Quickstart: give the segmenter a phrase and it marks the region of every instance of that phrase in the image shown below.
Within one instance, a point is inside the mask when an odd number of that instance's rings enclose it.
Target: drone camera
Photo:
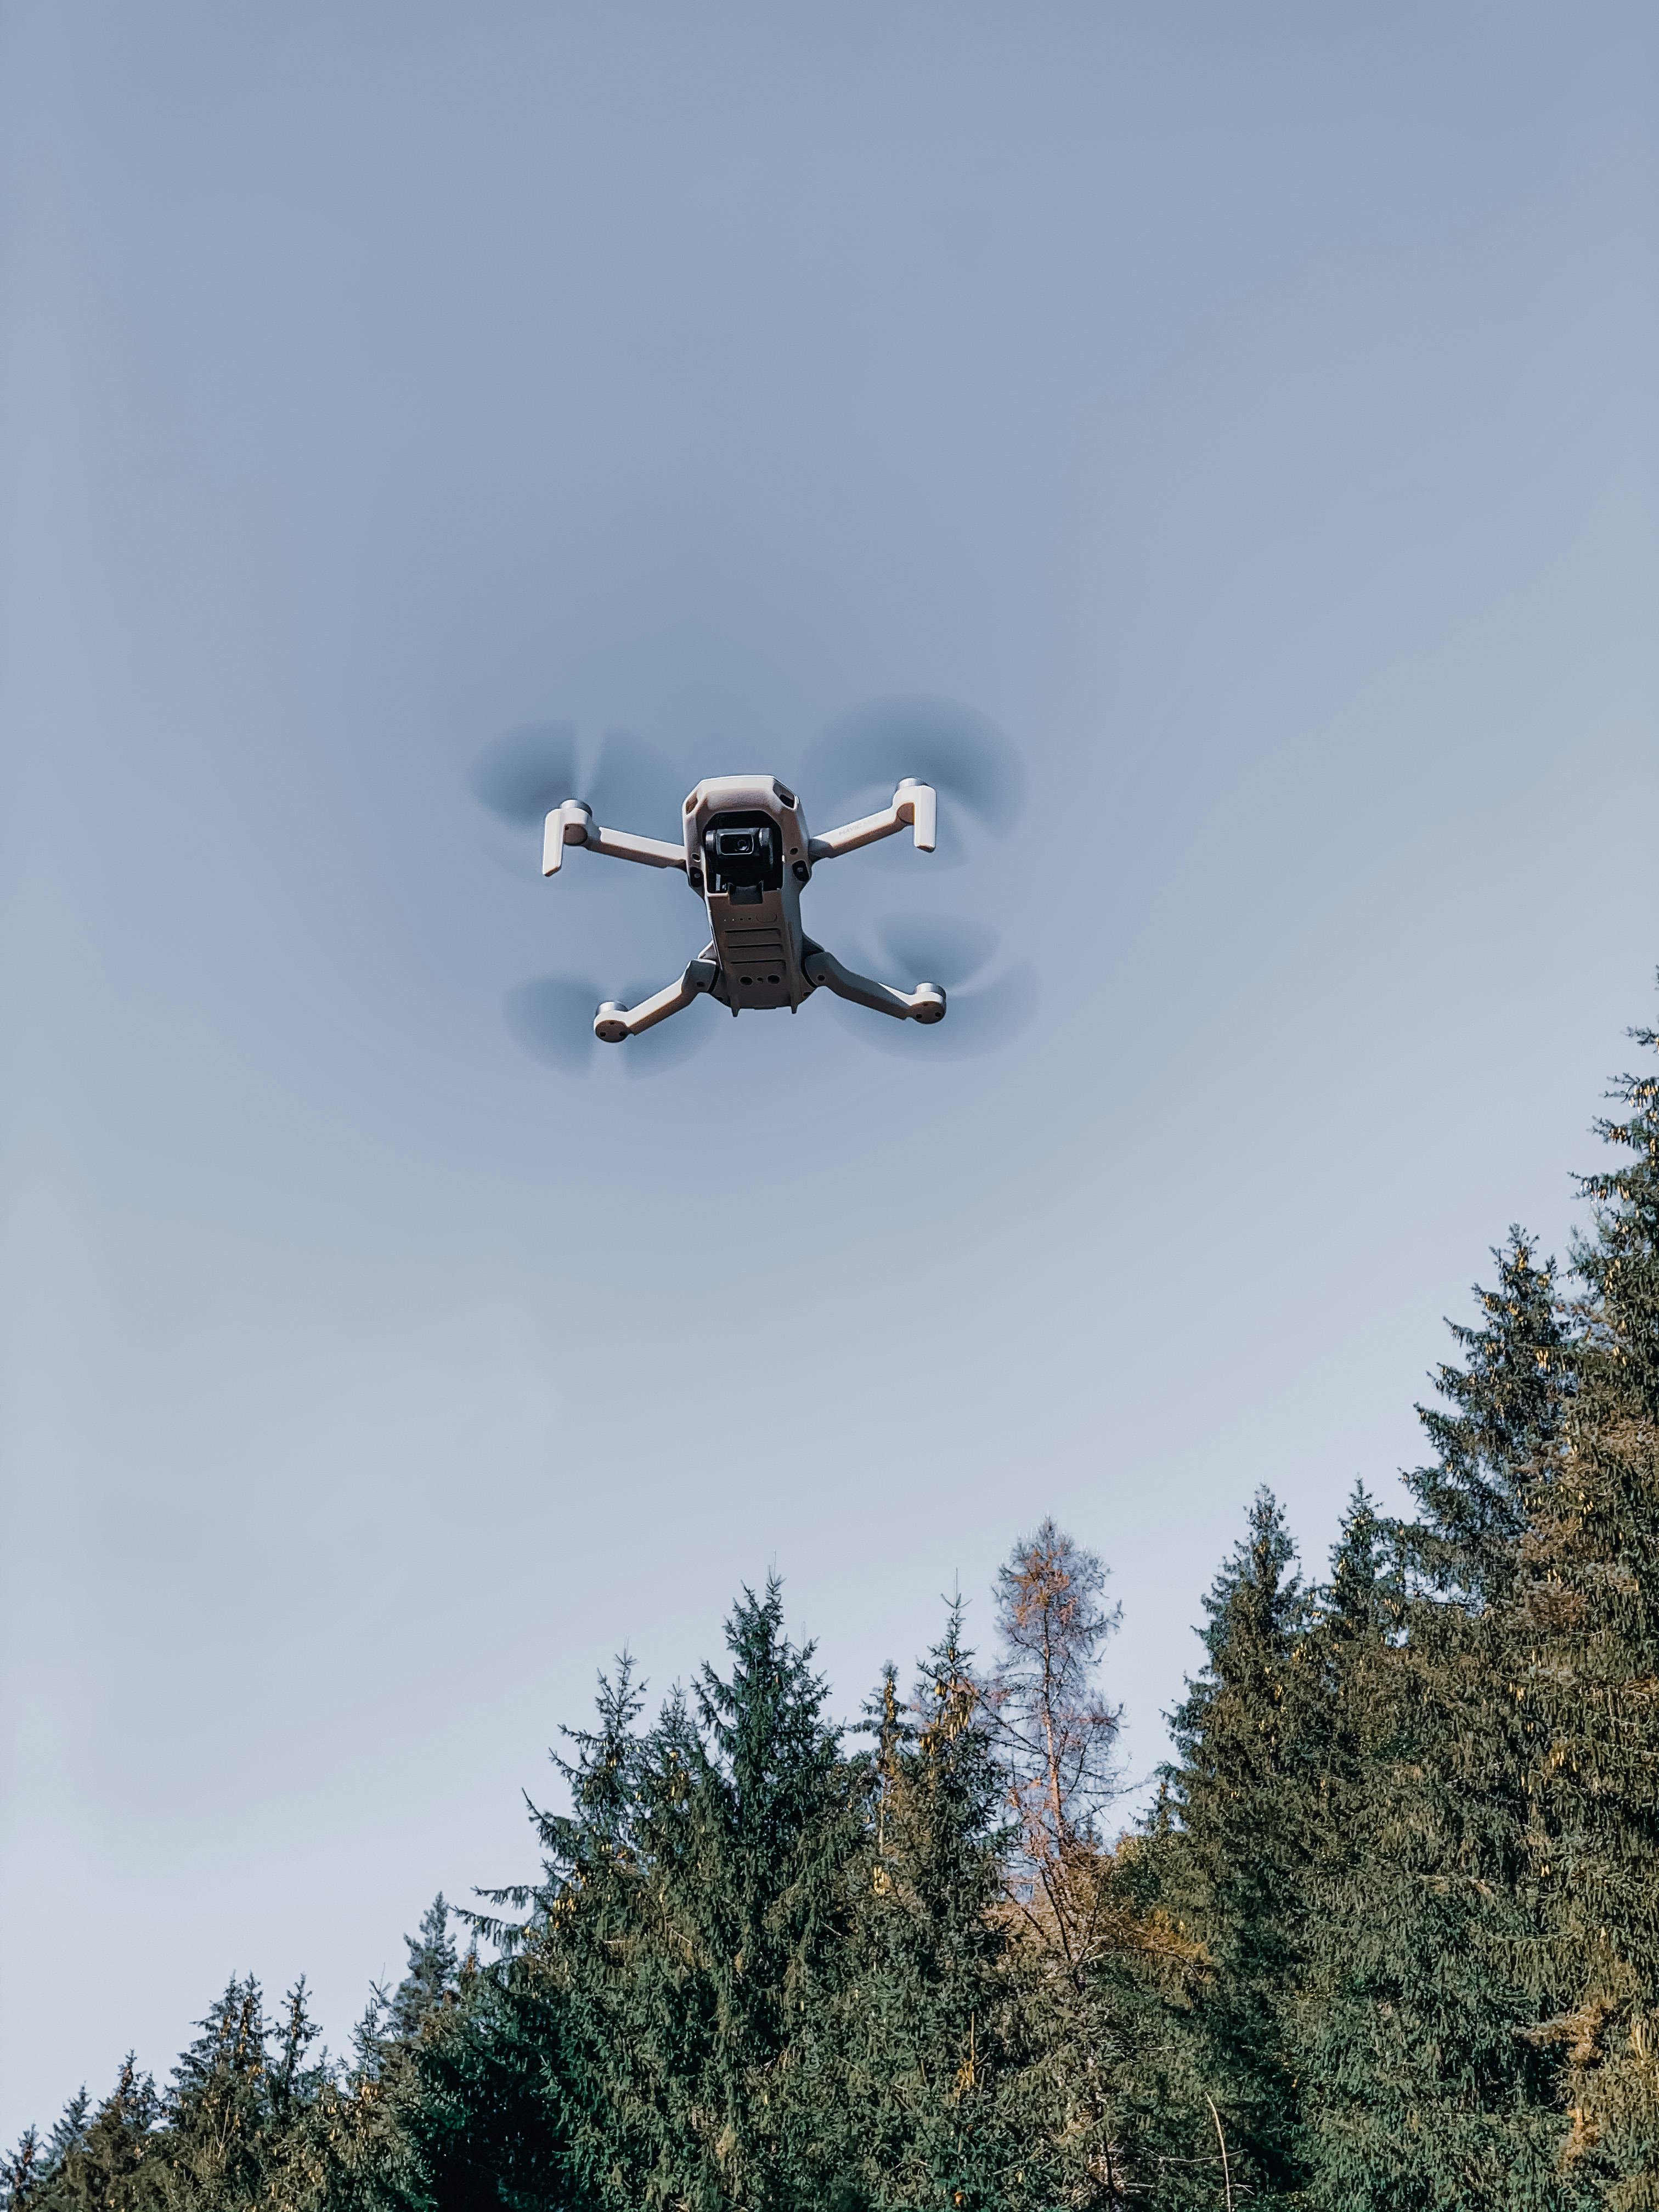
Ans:
[[[703,846],[708,890],[726,895],[735,905],[760,905],[768,891],[777,890],[782,880],[782,859],[776,825],[765,817],[753,815],[711,823],[704,833]]]

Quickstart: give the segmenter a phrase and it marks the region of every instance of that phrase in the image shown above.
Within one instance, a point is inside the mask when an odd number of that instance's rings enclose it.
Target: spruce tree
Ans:
[[[403,2212],[481,2212],[510,2207],[522,2212],[581,2212],[620,2200],[595,2182],[568,2126],[580,2058],[565,2033],[556,1991],[532,1949],[490,1970],[463,1972],[456,2002],[429,2014],[419,2041],[407,2050],[407,2070],[398,2063],[366,2090],[360,2087],[356,2138],[367,2152],[357,2161],[364,2205],[395,2204]]]
[[[1440,1365],[1434,1378],[1444,1407],[1418,1407],[1419,1417],[1436,1452],[1435,1461],[1405,1477],[1419,1504],[1419,1518],[1406,1534],[1427,1588],[1478,1607],[1509,1589],[1518,1567],[1531,1491],[1549,1478],[1574,1387],[1571,1328],[1562,1307],[1553,1261],[1539,1261],[1534,1239],[1513,1225],[1505,1245],[1492,1254],[1498,1276],[1493,1289],[1474,1288],[1486,1325],[1447,1323],[1462,1358]]]
[[[201,2032],[174,2067],[166,2111],[167,2160],[186,2203],[248,2203],[258,2192],[264,2170],[268,2051],[262,1994],[252,1978],[231,1981],[200,2025]]]
[[[874,1748],[854,1767],[866,1812],[862,1846],[848,1862],[851,1911],[846,1966],[831,1991],[800,2088],[803,2109],[845,2141],[836,2179],[844,2203],[887,2207],[957,2206],[969,2212],[1020,2201],[1011,2184],[1018,2148],[1011,1992],[1004,1967],[1007,1936],[998,1921],[1005,1778],[994,1756],[957,1603],[908,1705],[898,1695],[896,1670],[888,1668],[867,1720]]]
[[[88,2089],[83,2083],[70,2101],[52,2130],[46,2148],[46,2163],[49,2171],[61,2171],[70,2160],[83,2151],[87,2142],[91,2106]],[[131,2063],[131,2056],[123,2069],[124,2085]]]
[[[35,2172],[13,2200],[45,2212],[137,2212],[163,2201],[164,2138],[159,2128],[161,2101],[149,2076],[139,2074],[133,2055],[127,2055],[111,2093],[94,2111],[82,2088],[54,2126]]]
[[[455,1996],[460,1962],[455,1944],[448,1931],[449,1909],[441,1892],[422,1917],[417,1936],[404,1938],[409,1959],[405,1977],[389,2002],[385,2027],[390,2034],[407,2041],[416,2039],[430,2014]]]
[[[1437,1374],[1444,1406],[1422,1413],[1437,1460],[1407,1479],[1422,1509],[1415,1522],[1370,1527],[1370,1596],[1350,1522],[1318,1635],[1334,1699],[1325,1843],[1310,1862],[1310,1960],[1294,2027],[1312,2201],[1340,2212],[1386,2202],[1405,2212],[1463,2207],[1562,2209],[1578,2200],[1559,2175],[1559,2065],[1530,2034],[1547,2008],[1539,1989],[1532,1780],[1539,1748],[1514,1601],[1529,1516],[1556,1480],[1571,1384],[1570,1344],[1549,1267],[1512,1231],[1492,1291],[1477,1291],[1484,1327],[1453,1328],[1462,1358]]]
[[[1575,1248],[1575,1266],[1585,1289],[1576,1360],[1577,1382],[1558,1482],[1537,1499],[1524,1551],[1520,1626],[1529,1644],[1526,1696],[1545,1743],[1535,1780],[1539,1835],[1537,1871],[1546,1933],[1542,1981],[1553,2009],[1538,2033],[1567,2065],[1565,2172],[1620,2212],[1659,2205],[1659,1078],[1624,1076],[1614,1090],[1621,1111],[1596,1126],[1605,1142],[1634,1157],[1585,1180],[1595,1208],[1591,1235]],[[1641,1029],[1635,1040],[1652,1052],[1659,1036]]]
[[[27,2127],[0,2169],[0,2205],[8,2212],[22,2212],[22,2208],[35,2201],[34,2191],[44,2177],[45,2158],[36,2126]]]
[[[1309,1597],[1295,1569],[1295,1552],[1278,1502],[1264,1488],[1252,1504],[1247,1531],[1205,1599],[1206,1664],[1170,1720],[1178,1757],[1164,1770],[1162,1808],[1167,1905],[1202,1947],[1208,1972],[1194,2013],[1197,2072],[1229,2153],[1229,2178],[1267,2203],[1287,2201],[1302,2183],[1297,2093],[1285,2045],[1284,2019],[1302,1970],[1305,1936],[1306,1878],[1317,1775],[1317,1730],[1310,1729]]]
[[[542,1880],[484,1893],[498,1913],[465,1916],[502,1954],[495,1966],[461,1974],[455,2005],[426,2015],[425,2032],[410,2051],[414,2084],[401,2119],[412,2158],[404,2200],[424,2212],[473,2212],[496,2206],[559,2208],[559,2212],[589,2212],[645,2199],[643,2180],[655,2154],[648,2076],[628,2030],[635,1948],[647,1917],[642,1863],[633,1837],[647,1781],[648,1752],[636,1729],[644,1699],[626,1654],[612,1675],[600,1674],[596,1728],[563,1730],[574,1756],[551,1755],[572,1798],[568,1814],[532,1810],[545,1856]]]
[[[863,1838],[857,1786],[823,1710],[824,1686],[784,1632],[781,1588],[773,1579],[760,1596],[745,1590],[726,1626],[730,1673],[703,1668],[690,1698],[672,1697],[653,1729],[636,1737],[637,1697],[628,1675],[606,1686],[599,1729],[578,1738],[570,1815],[538,1816],[547,1863],[540,1885],[496,1893],[527,1919],[483,1924],[511,1954],[417,2059],[428,2095],[414,2122],[437,2203],[538,2202],[610,2208],[741,2206],[752,2212],[833,2203],[857,2185],[845,2170],[856,2160],[844,2106],[822,2096],[823,2026],[848,1959],[852,1896],[847,1875]],[[494,2148],[479,2143],[483,2113],[501,2121]]]
[[[679,2187],[695,2212],[731,2203],[759,2211],[825,2203],[844,2188],[845,2147],[824,2126],[829,2112],[792,2097],[790,2074],[805,2060],[818,2009],[835,1986],[848,1908],[843,1871],[859,1845],[858,1810],[834,1729],[823,1716],[825,1685],[811,1670],[811,1647],[792,1647],[783,1631],[781,1586],[771,1578],[762,1597],[744,1591],[726,1627],[731,1674],[702,1669],[690,1719],[670,1708],[652,1772],[645,1837],[653,1863],[654,1904],[671,1936],[650,1957],[640,2022],[657,2054],[663,2106],[662,2171],[690,2152]]]

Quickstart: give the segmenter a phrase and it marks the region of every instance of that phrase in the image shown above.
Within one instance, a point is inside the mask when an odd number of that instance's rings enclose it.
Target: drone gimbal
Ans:
[[[566,846],[580,846],[603,856],[683,871],[707,909],[712,939],[676,981],[631,1008],[607,1000],[596,1012],[593,1034],[603,1042],[618,1043],[652,1027],[708,993],[733,1012],[797,1006],[817,988],[890,1017],[931,1024],[945,1018],[947,995],[939,984],[923,981],[908,992],[855,974],[802,933],[799,898],[816,865],[911,828],[917,850],[934,849],[937,798],[933,787],[910,778],[899,782],[890,806],[819,836],[810,836],[797,796],[775,777],[750,775],[706,779],[685,799],[681,844],[599,826],[585,802],[568,799],[545,817],[543,872],[549,877],[561,871]]]

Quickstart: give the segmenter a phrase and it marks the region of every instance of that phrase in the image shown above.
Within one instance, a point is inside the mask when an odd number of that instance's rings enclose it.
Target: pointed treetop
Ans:
[[[1618,1078],[1608,1093],[1621,1110],[1593,1125],[1605,1142],[1635,1155],[1623,1164],[1578,1179],[1583,1192],[1595,1202],[1592,1236],[1574,1241],[1573,1261],[1591,1293],[1592,1349],[1625,1389],[1635,1389],[1650,1418],[1659,1417],[1659,1070]],[[1659,1031],[1644,1027],[1628,1032],[1633,1042],[1650,1053],[1659,1051]]]
[[[1358,1633],[1380,1624],[1385,1604],[1383,1593],[1389,1580],[1387,1564],[1395,1547],[1395,1531],[1362,1483],[1356,1482],[1340,1525],[1339,1535],[1331,1553],[1331,1577],[1322,1599],[1322,1609],[1326,1624],[1341,1634]]]
[[[740,1798],[758,1809],[807,1745],[835,1737],[821,1718],[828,1685],[811,1668],[815,1645],[793,1646],[784,1631],[781,1580],[772,1573],[759,1596],[745,1585],[726,1624],[725,1638],[733,1663],[728,1678],[705,1663],[694,1686],[696,1713],[717,1763],[729,1777]]]
[[[1534,1239],[1513,1225],[1504,1245],[1492,1251],[1498,1274],[1495,1288],[1474,1287],[1485,1326],[1448,1323],[1462,1357],[1462,1364],[1442,1364],[1434,1376],[1443,1407],[1418,1407],[1419,1417],[1437,1453],[1436,1462],[1405,1477],[1421,1509],[1421,1522],[1411,1538],[1417,1563],[1432,1584],[1483,1601],[1508,1572],[1527,1516],[1528,1494],[1536,1483],[1547,1479],[1573,1388],[1570,1334],[1557,1288],[1553,1260],[1540,1260]]]
[[[404,1938],[408,1958],[406,1975],[390,2001],[387,2024],[391,2033],[407,2041],[417,2038],[426,2020],[453,1992],[460,1965],[455,1943],[449,1932],[450,1907],[440,1892],[424,1914],[416,1936]]]
[[[1213,1663],[1221,1668],[1224,1655],[1231,1648],[1265,1638],[1270,1641],[1283,1634],[1302,1603],[1304,1592],[1300,1577],[1294,1571],[1297,1553],[1281,1506],[1270,1488],[1259,1486],[1249,1508],[1245,1534],[1235,1545],[1203,1601],[1211,1625],[1201,1632]]]

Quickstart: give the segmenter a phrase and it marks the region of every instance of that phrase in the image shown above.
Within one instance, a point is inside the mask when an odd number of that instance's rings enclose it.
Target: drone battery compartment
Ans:
[[[728,970],[737,970],[740,984],[775,986],[784,981],[787,947],[782,932],[778,929],[730,929],[726,931],[725,939]]]

